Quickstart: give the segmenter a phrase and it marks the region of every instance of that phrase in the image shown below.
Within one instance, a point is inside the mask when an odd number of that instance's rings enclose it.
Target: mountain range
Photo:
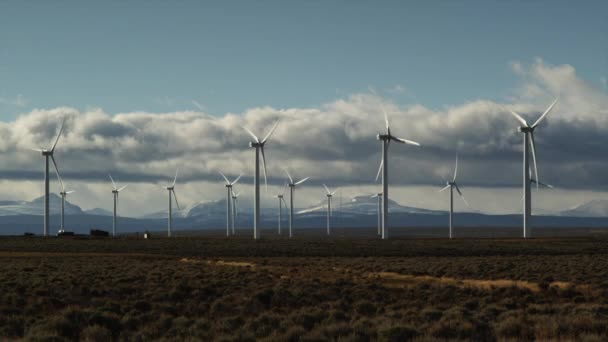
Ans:
[[[550,214],[536,214],[533,218],[534,224],[551,227],[608,227],[608,200],[593,200],[561,212]],[[0,234],[22,234],[27,231],[36,233],[41,230],[44,198],[40,197],[30,201],[0,201]],[[226,201],[223,199],[198,203],[174,212],[174,228],[188,230],[225,228],[225,219]],[[359,195],[341,203],[334,202],[332,225],[336,227],[377,227],[377,199],[366,195]],[[448,212],[404,206],[390,199],[391,224],[406,227],[440,227],[446,225]],[[111,230],[112,225],[112,212],[99,208],[85,210],[65,200],[66,228],[79,233],[87,233],[91,228]],[[456,220],[457,225],[472,227],[515,227],[521,224],[521,214],[499,215],[490,215],[474,212],[458,212]],[[163,210],[135,218],[119,217],[119,232],[132,232],[148,230],[165,230],[167,223],[167,211]],[[298,227],[319,228],[326,226],[326,202],[324,201],[312,206],[296,210],[296,223]],[[55,194],[50,195],[51,232],[58,229],[61,204],[61,198]],[[251,206],[242,201],[236,227],[251,227],[253,218]],[[277,225],[277,208],[266,207],[261,210],[263,227],[273,227]],[[287,227],[288,210],[284,207],[283,226]]]

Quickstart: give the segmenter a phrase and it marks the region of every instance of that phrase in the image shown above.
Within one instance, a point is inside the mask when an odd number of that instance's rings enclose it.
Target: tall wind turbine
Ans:
[[[289,179],[289,181],[288,185],[290,189],[290,204],[289,227],[289,237],[292,238],[293,234],[294,208],[294,202],[295,190],[296,186],[301,184],[306,181],[309,177],[302,179],[297,182],[295,182],[289,173],[285,168],[284,170],[287,175]]]
[[[287,187],[287,183],[286,182],[281,193],[277,194],[276,197],[277,197],[279,202],[278,213],[278,234],[281,235],[282,233],[281,229],[282,217],[282,206],[284,203],[287,208],[287,204],[284,199],[284,195]]]
[[[378,134],[376,138],[382,142],[382,158],[376,179],[377,180],[382,171],[382,180],[383,192],[382,200],[383,204],[382,209],[382,239],[388,239],[388,202],[389,198],[388,187],[388,150],[391,140],[408,145],[420,146],[420,144],[416,142],[396,137],[391,134],[387,112],[382,108],[384,116],[386,128],[385,134]]]
[[[331,208],[332,199],[333,195],[339,190],[336,189],[335,191],[331,192],[328,187],[324,184],[323,185],[326,191],[327,203],[327,235],[330,235],[330,217],[332,214],[332,206]]]
[[[109,177],[112,183],[113,189],[112,191],[113,195],[113,234],[112,234],[114,238],[116,236],[117,216],[117,208],[119,193],[127,187],[129,185],[125,185],[122,187],[118,188],[117,184],[116,184],[111,175],[109,175]]]
[[[260,185],[259,176],[259,161],[260,153],[261,151],[265,184],[267,188],[267,175],[264,148],[265,144],[272,134],[278,125],[278,121],[277,121],[266,136],[260,141],[258,137],[245,127],[242,128],[254,139],[249,144],[250,148],[255,148],[255,166],[254,189],[254,239],[259,239],[261,227],[259,226],[260,220],[260,194],[259,189]]]
[[[523,237],[527,238],[531,237],[531,227],[530,223],[531,211],[531,197],[530,186],[531,182],[529,160],[530,143],[531,147],[534,167],[535,177],[535,182],[539,181],[536,157],[536,150],[534,138],[534,132],[538,125],[542,122],[557,103],[558,99],[556,99],[535,122],[531,125],[517,113],[513,111],[509,111],[521,124],[519,131],[524,135],[523,168],[523,190],[524,194],[523,213]]]
[[[219,172],[226,182],[225,186],[227,190],[226,219],[226,236],[230,236],[230,228],[232,228],[232,233],[234,236],[234,225],[233,218],[234,214],[233,212],[231,200],[233,195],[232,190],[233,185],[237,183],[240,178],[241,178],[242,174],[237,177],[233,182],[230,182],[226,176],[221,172]]]
[[[74,193],[76,191],[66,191],[66,189],[62,180],[60,176],[58,178],[62,189],[60,193],[62,199],[61,206],[61,223],[59,232],[63,232],[65,231],[64,216],[65,200],[68,194]]]
[[[373,195],[372,194],[371,198],[376,198],[378,199],[377,204],[377,213],[378,219],[377,230],[377,234],[380,235],[381,235],[381,228],[382,222],[381,224],[382,206],[382,193],[378,193]]]
[[[180,209],[181,211],[178,201],[177,196],[175,192],[175,186],[178,174],[178,173],[177,169],[176,172],[174,180],[172,184],[165,187],[164,188],[168,191],[169,195],[168,212],[168,237],[172,237],[172,207],[173,197],[175,198],[175,202],[179,210]]]
[[[239,208],[238,205],[238,198],[240,194],[240,192],[239,192],[234,193],[233,191],[232,196],[232,209],[233,213],[232,222],[232,235],[235,235],[235,227],[237,220]]]
[[[450,188],[450,201],[449,224],[449,238],[452,239],[453,237],[453,189],[456,189],[460,197],[464,202],[468,206],[469,206],[463,195],[456,182],[457,173],[458,169],[458,156],[456,156],[456,159],[454,173],[452,181],[446,181],[446,186],[438,192],[442,192]]]
[[[58,134],[50,150],[44,149],[33,149],[33,150],[41,153],[45,158],[45,188],[44,211],[44,218],[43,235],[48,237],[49,227],[49,174],[49,156],[51,159],[54,167],[58,177],[59,177],[59,173],[56,161],[54,157],[54,153],[55,149],[65,127],[66,117],[64,117]]]

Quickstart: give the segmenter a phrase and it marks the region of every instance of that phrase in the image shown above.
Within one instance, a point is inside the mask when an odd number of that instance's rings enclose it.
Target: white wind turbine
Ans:
[[[109,175],[109,177],[112,183],[113,189],[112,191],[113,195],[113,227],[112,236],[114,237],[116,236],[117,218],[117,205],[119,201],[118,197],[120,192],[125,189],[128,185],[125,185],[119,188],[113,179],[111,175]]]
[[[265,184],[267,188],[267,175],[264,148],[265,144],[272,134],[278,125],[278,121],[277,121],[266,136],[260,141],[258,137],[245,127],[242,128],[254,139],[249,144],[251,148],[255,148],[255,165],[254,188],[254,239],[260,239],[260,232],[261,228],[259,224],[260,222],[260,194],[259,190],[260,185],[259,176],[259,164],[260,150],[261,152]]]
[[[382,109],[384,116],[386,128],[385,134],[378,134],[376,138],[382,142],[382,160],[377,174],[376,181],[379,177],[382,171],[382,184],[383,190],[382,203],[383,201],[382,210],[382,239],[388,239],[388,202],[389,198],[388,187],[388,149],[391,140],[408,145],[420,146],[420,144],[416,142],[396,137],[392,135],[390,130],[388,116],[383,107]]]
[[[531,211],[531,197],[530,186],[531,182],[529,160],[530,143],[531,147],[534,167],[535,177],[534,179],[538,187],[539,181],[536,157],[536,150],[534,138],[534,131],[538,125],[542,122],[558,101],[557,98],[534,123],[535,124],[530,125],[520,115],[513,111],[509,111],[521,124],[519,131],[524,135],[523,168],[523,194],[524,198],[523,209],[523,237],[527,238],[531,237],[531,227],[530,223]]]
[[[380,235],[381,235],[381,217],[382,209],[381,211],[382,205],[382,193],[378,193],[373,195],[372,194],[371,198],[376,198],[378,199],[377,204],[377,213],[378,219],[377,230],[377,234]]]
[[[305,181],[309,179],[309,177],[302,179],[297,182],[295,182],[289,173],[286,169],[283,169],[287,175],[289,179],[289,181],[288,185],[290,189],[290,204],[289,227],[289,237],[292,238],[293,234],[293,229],[294,223],[293,225],[294,217],[294,202],[295,190],[296,186],[301,184],[305,182]]]
[[[175,202],[179,210],[180,208],[179,203],[175,191],[175,187],[178,174],[178,173],[177,169],[176,172],[174,180],[172,184],[164,187],[163,188],[167,189],[169,194],[168,213],[168,237],[172,237],[172,207],[173,197],[175,197]]]
[[[323,186],[324,187],[326,191],[327,203],[327,235],[330,235],[330,217],[332,214],[332,206],[331,208],[332,199],[333,195],[339,190],[337,189],[332,192],[329,189],[324,183]]]
[[[282,206],[284,203],[287,208],[287,204],[284,199],[284,195],[287,187],[287,183],[285,183],[282,192],[277,194],[276,197],[277,197],[279,202],[278,213],[278,234],[281,235],[282,233],[281,229],[282,217]]]
[[[225,186],[227,190],[226,219],[226,236],[230,236],[230,228],[232,228],[232,233],[234,236],[234,229],[233,212],[231,200],[232,196],[232,189],[233,185],[237,183],[240,178],[241,178],[242,174],[237,177],[233,182],[230,182],[226,176],[221,172],[219,172],[226,182]]]
[[[450,200],[449,223],[449,238],[452,239],[453,237],[453,191],[455,187],[460,197],[468,207],[469,205],[465,199],[456,181],[457,174],[458,168],[458,156],[456,156],[456,159],[454,173],[452,181],[446,181],[446,186],[438,191],[442,192],[450,188]]]
[[[54,157],[54,153],[55,149],[65,127],[66,117],[64,117],[58,134],[50,150],[44,149],[33,149],[33,150],[41,153],[45,158],[45,187],[44,210],[44,218],[43,235],[48,237],[49,227],[49,180],[49,156],[51,159],[54,167],[58,177],[59,177],[59,173],[56,161]]]
[[[238,207],[238,197],[240,196],[240,192],[239,192],[234,193],[233,191],[232,198],[232,209],[233,213],[232,224],[232,235],[235,235],[235,227],[237,220],[239,210]]]
[[[60,176],[58,178],[62,189],[60,193],[62,201],[61,204],[61,223],[59,233],[60,231],[60,233],[65,231],[64,216],[65,201],[68,194],[70,194],[76,192],[72,190],[70,191],[66,191],[66,189],[62,180]]]

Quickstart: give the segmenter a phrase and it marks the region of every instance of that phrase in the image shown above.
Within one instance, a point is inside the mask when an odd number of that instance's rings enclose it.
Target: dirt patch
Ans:
[[[200,264],[204,264],[216,266],[240,267],[244,267],[255,268],[256,266],[254,263],[239,261],[212,260],[197,259],[189,258],[182,258],[179,262],[189,263]]]
[[[440,285],[449,285],[463,288],[468,287],[483,289],[503,288],[514,287],[525,289],[535,292],[540,291],[540,287],[537,283],[525,281],[503,279],[491,280],[469,279],[459,279],[447,277],[418,276],[401,274],[390,272],[375,272],[367,275],[372,278],[377,278],[382,280],[385,286],[396,287],[412,286],[421,283],[432,283]],[[565,288],[573,286],[570,282],[552,282],[550,286]]]

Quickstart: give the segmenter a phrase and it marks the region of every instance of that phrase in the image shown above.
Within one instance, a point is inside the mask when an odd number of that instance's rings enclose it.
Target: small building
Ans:
[[[143,238],[146,239],[150,239],[151,237],[150,233],[147,231],[145,231],[143,235]]]

